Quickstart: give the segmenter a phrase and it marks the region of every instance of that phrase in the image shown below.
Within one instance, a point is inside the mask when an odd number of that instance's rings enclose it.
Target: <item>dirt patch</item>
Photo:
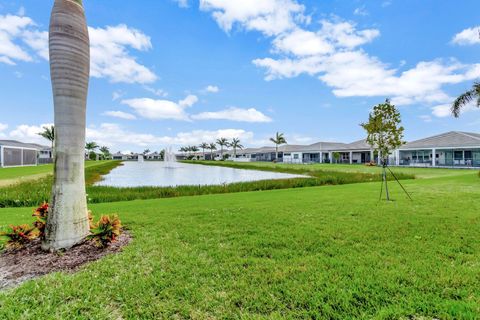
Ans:
[[[61,271],[74,272],[87,263],[97,260],[107,255],[120,252],[132,239],[128,233],[124,232],[116,241],[106,248],[99,248],[91,241],[87,241],[72,248],[65,252],[60,252],[50,253],[42,250],[40,240],[36,240],[29,244],[24,249],[6,251],[0,255],[0,290],[16,286],[28,280],[54,272]]]

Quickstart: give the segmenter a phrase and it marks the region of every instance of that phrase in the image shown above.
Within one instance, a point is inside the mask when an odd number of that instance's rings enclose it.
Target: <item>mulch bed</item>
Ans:
[[[77,271],[80,267],[90,262],[95,261],[107,255],[117,253],[133,239],[127,232],[123,232],[116,241],[106,248],[98,248],[93,241],[86,241],[64,252],[46,252],[41,249],[41,244],[40,240],[36,240],[19,250],[8,250],[0,254],[0,290],[16,286],[28,280],[54,272],[60,271],[71,272]]]

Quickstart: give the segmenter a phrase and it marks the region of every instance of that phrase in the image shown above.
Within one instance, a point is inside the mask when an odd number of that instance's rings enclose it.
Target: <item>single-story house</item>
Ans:
[[[0,140],[0,167],[30,166],[38,165],[38,161],[39,151],[44,147],[39,145],[24,143],[13,140]]]
[[[404,166],[446,167],[461,167],[465,168],[472,167],[480,167],[480,134],[476,133],[462,132],[458,130],[449,132],[418,140],[407,143],[396,151],[397,165]]]

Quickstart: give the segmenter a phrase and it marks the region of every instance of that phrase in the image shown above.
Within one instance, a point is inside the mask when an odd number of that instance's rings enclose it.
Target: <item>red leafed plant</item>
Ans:
[[[122,229],[121,221],[119,219],[117,215],[103,215],[100,219],[91,229],[91,234],[88,238],[95,241],[99,247],[105,247],[116,240],[118,236],[120,236]]]
[[[34,239],[38,237],[38,233],[35,228],[29,225],[25,224],[23,225],[15,226],[11,225],[5,232],[0,233],[0,235],[7,238],[7,247],[9,248],[18,249],[22,248],[29,242]]]
[[[45,235],[45,232],[47,217],[49,207],[48,203],[44,202],[42,205],[35,210],[33,216],[36,217],[36,221],[32,225],[38,230],[38,234],[41,239],[44,239]]]

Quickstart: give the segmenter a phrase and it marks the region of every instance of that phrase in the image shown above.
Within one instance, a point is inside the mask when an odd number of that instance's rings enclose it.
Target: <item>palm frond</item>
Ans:
[[[456,117],[459,117],[461,109],[466,105],[472,101],[477,94],[477,93],[474,88],[464,93],[457,98],[454,102],[451,109],[452,114]]]

